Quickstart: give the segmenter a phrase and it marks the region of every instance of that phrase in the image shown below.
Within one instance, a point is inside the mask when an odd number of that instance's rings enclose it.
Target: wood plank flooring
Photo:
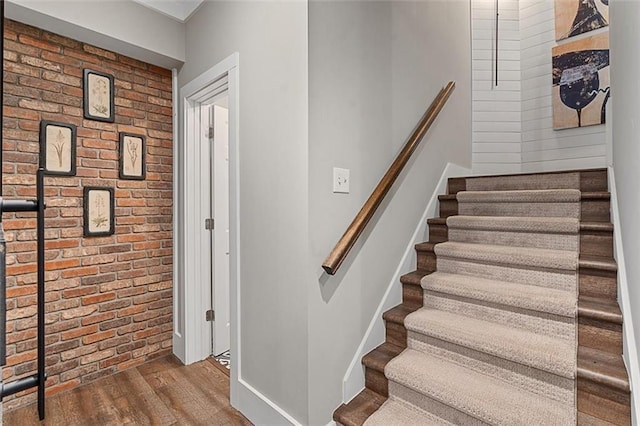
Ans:
[[[229,378],[222,367],[218,367],[215,362],[206,360],[187,366],[182,365],[174,356],[167,356],[71,390],[46,398],[46,421],[38,422],[36,403],[4,414],[2,423],[7,426],[46,425],[84,426],[91,425],[252,425],[242,414],[230,406],[229,395]]]

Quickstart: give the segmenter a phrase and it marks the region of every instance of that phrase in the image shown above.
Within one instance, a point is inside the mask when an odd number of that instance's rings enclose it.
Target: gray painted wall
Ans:
[[[89,0],[77,1],[11,0],[6,2],[6,17],[106,49],[114,51],[153,64],[170,69],[180,67],[184,61],[185,39],[185,29],[184,24],[129,0]]]
[[[626,272],[633,324],[636,342],[640,342],[640,285],[640,237],[640,192],[637,185],[640,180],[640,81],[638,77],[640,73],[640,1],[616,0],[610,3],[611,28],[610,32],[612,100],[612,116],[613,161],[620,219],[620,229],[626,262]]]
[[[307,423],[308,385],[307,311],[307,290],[311,279],[308,264],[308,169],[307,2],[251,2],[217,1],[205,3],[186,24],[186,62],[179,75],[180,87],[235,52],[239,52],[239,111],[240,203],[241,275],[242,379],[302,423]]]
[[[309,288],[309,424],[325,424],[330,421],[332,412],[342,401],[342,380],[364,334],[447,162],[471,167],[471,100],[470,1],[450,1],[406,2],[333,2],[311,1],[309,7],[309,186],[311,267],[315,277]],[[435,96],[448,80],[456,80],[457,87],[449,103],[365,232],[335,277],[323,275],[321,264],[397,154],[420,118]],[[351,194],[332,194],[332,170],[334,166],[351,169]]]

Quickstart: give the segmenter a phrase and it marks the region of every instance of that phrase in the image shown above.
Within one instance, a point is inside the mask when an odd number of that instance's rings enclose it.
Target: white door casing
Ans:
[[[218,355],[230,349],[229,282],[229,193],[228,124],[228,109],[214,103],[211,108],[211,120],[213,131],[211,135],[212,156],[211,160],[212,214],[215,224],[212,233],[212,260],[213,270],[212,277],[213,299],[212,304],[215,315],[215,319],[213,323],[213,354]]]
[[[233,400],[240,366],[239,320],[240,263],[239,254],[240,229],[239,210],[238,103],[238,56],[237,52],[182,87],[177,97],[180,107],[180,141],[174,144],[174,324],[173,347],[174,354],[186,365],[210,357],[212,335],[210,325],[206,320],[205,313],[211,306],[211,233],[205,229],[205,219],[209,218],[211,210],[209,199],[211,192],[209,139],[207,134],[210,122],[208,111],[213,100],[226,91],[228,95],[229,119],[229,287],[230,344],[233,368],[231,372],[231,391]]]

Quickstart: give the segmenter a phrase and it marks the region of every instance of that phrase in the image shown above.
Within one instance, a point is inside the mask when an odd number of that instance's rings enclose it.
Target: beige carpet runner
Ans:
[[[389,381],[389,399],[367,420],[366,425],[572,425],[576,423],[577,281],[580,202],[580,191],[571,189],[545,190],[505,190],[499,191],[468,191],[458,193],[459,216],[448,217],[449,241],[436,245],[437,271],[423,278],[424,306],[404,319],[408,334],[408,348],[386,365],[385,374]]]

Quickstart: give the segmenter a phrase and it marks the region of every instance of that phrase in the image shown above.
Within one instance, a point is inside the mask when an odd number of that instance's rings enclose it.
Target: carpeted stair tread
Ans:
[[[575,408],[520,389],[501,380],[493,378],[439,358],[407,348],[403,353],[388,364],[385,370],[387,378],[406,387],[450,406],[454,409],[461,411],[489,424],[500,425],[526,424],[531,425],[566,425],[575,424]]]
[[[435,425],[441,425],[452,426],[453,424],[432,414],[419,409],[395,399],[389,399],[363,424],[366,426],[399,426],[422,425],[426,426]]]
[[[452,343],[564,377],[572,379],[576,375],[575,340],[561,339],[514,328],[507,325],[485,321],[445,311],[423,308],[405,317],[405,326],[408,330]]]
[[[581,191],[572,189],[552,189],[550,190],[516,190],[494,191],[462,191],[457,193],[456,198],[460,203],[489,203],[493,202],[502,203],[558,203],[579,202],[581,199]]]
[[[517,232],[540,233],[577,234],[581,225],[577,218],[550,217],[538,217],[476,216],[457,215],[448,217],[446,222],[449,229],[466,229],[496,231],[510,231]]]
[[[565,250],[543,249],[537,248],[482,244],[455,242],[445,242],[434,246],[435,256],[461,259],[488,264],[500,264],[536,268],[576,271],[578,263],[578,256],[576,252]]]
[[[576,310],[575,296],[574,292],[557,289],[545,288],[533,285],[518,284],[465,275],[440,272],[435,272],[422,278],[421,285],[424,290],[431,291],[503,305],[575,318]]]
[[[529,190],[552,189],[580,189],[580,172],[562,172],[564,173],[523,174],[509,175],[472,177],[466,178],[465,186],[467,190],[481,191],[494,190],[492,191],[505,190]]]

